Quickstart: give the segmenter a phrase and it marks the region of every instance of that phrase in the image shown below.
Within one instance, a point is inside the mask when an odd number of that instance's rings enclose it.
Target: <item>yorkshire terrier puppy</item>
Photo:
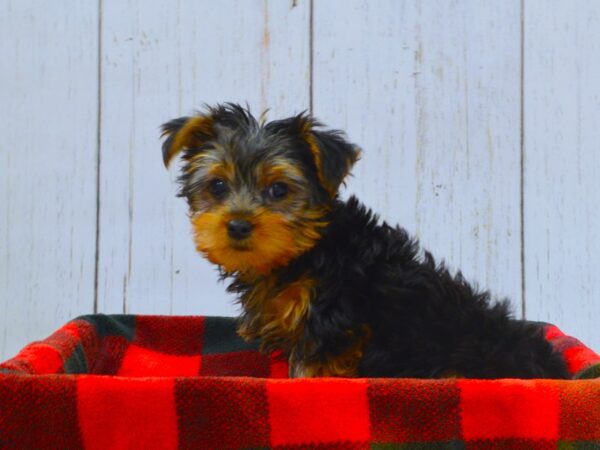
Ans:
[[[334,376],[384,377],[567,378],[568,374],[562,358],[545,339],[540,325],[511,319],[507,302],[491,302],[489,293],[476,290],[459,274],[453,276],[401,228],[383,223],[353,196],[346,202],[338,199],[338,189],[359,156],[359,149],[347,141],[341,132],[326,129],[307,113],[270,122],[256,120],[248,110],[233,103],[211,107],[193,117],[181,117],[163,125],[163,160],[166,165],[182,151],[183,161],[179,195],[188,200],[197,250],[220,268],[222,277],[233,280],[227,290],[238,294],[243,311],[239,321],[239,334],[247,339],[259,338],[263,351],[281,351],[290,362],[290,374],[295,377]]]

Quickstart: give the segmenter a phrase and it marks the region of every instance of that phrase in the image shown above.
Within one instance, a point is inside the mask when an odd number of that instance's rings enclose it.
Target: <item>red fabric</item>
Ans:
[[[83,443],[81,439],[77,395],[76,380],[73,376],[49,375],[28,376],[11,375],[4,377],[0,376],[0,449],[36,449],[53,448],[58,449],[83,448]]]
[[[148,449],[176,449],[178,445],[177,426],[177,416],[174,399],[174,380],[170,378],[130,378],[87,376],[80,376],[77,380],[77,403],[80,429],[85,448],[94,450],[143,448]]]
[[[193,449],[204,449],[268,448],[270,444],[269,406],[267,396],[265,379],[245,377],[240,378],[232,377],[196,377],[179,379],[175,387],[177,408],[179,413],[180,448]]]
[[[135,376],[142,372],[147,376],[194,376],[200,373],[201,356],[191,356],[171,355],[141,347],[134,345],[130,345],[123,355],[120,367],[116,374],[120,376]]]
[[[462,426],[464,438],[468,440],[517,438],[534,440],[541,439],[553,441],[557,440],[559,436],[559,396],[560,388],[556,381],[495,380],[491,381],[469,380],[459,382]]]
[[[349,441],[367,444],[370,439],[369,409],[367,392],[368,384],[365,379],[309,379],[296,385],[293,390],[289,390],[289,380],[270,380],[266,387],[269,405],[271,432],[271,441],[274,446],[284,446],[326,442]],[[311,441],[306,441],[308,435]]]
[[[63,361],[58,350],[49,345],[41,344],[27,346],[21,353],[22,357],[24,358],[33,373],[40,374],[50,374],[59,373],[63,365]]]
[[[546,328],[546,336],[564,356],[574,376],[580,380],[487,380],[452,379],[432,380],[402,379],[287,379],[287,364],[277,355],[266,357],[236,336],[234,319],[203,317],[117,316],[94,315],[74,320],[44,341],[28,345],[16,357],[0,365],[0,448],[174,449],[195,448],[217,449],[240,448],[416,448],[513,449],[600,448],[600,377],[600,357],[578,341],[562,334],[555,326]]]
[[[269,378],[288,378],[289,368],[287,362],[283,358],[281,352],[278,351],[273,353],[270,357],[270,369]]]
[[[395,382],[388,380],[371,380],[369,390],[373,439],[377,442],[442,442],[451,441],[461,436],[460,393],[457,381],[453,379],[444,380],[412,380],[408,382]]]
[[[563,354],[567,362],[570,373],[575,374],[586,368],[590,361],[597,357],[596,353],[589,349],[584,347],[571,347],[573,348],[566,349]]]

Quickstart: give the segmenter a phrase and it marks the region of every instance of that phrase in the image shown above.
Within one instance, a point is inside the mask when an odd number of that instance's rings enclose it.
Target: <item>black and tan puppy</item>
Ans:
[[[232,279],[229,290],[238,294],[243,309],[238,333],[248,339],[259,338],[264,351],[280,350],[289,359],[292,376],[436,377],[453,376],[485,378],[506,377],[567,377],[565,364],[543,337],[540,326],[511,319],[506,302],[492,303],[488,293],[476,291],[460,275],[452,276],[443,265],[439,265],[402,229],[382,223],[353,197],[345,203],[338,198],[337,190],[360,155],[357,147],[347,142],[339,131],[323,131],[322,126],[307,114],[267,123],[257,121],[248,110],[232,103],[209,108],[195,116],[176,119],[164,125],[163,159],[166,165],[180,152],[184,152],[180,195],[188,199],[197,250],[220,268],[223,277]]]

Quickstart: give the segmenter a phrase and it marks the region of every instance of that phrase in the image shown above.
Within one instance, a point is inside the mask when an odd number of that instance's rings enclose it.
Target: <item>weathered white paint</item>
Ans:
[[[509,296],[519,314],[521,307],[520,223],[520,8],[518,0],[502,2],[488,1],[377,2],[341,0],[315,3],[315,60],[314,93],[315,113],[325,121],[345,130],[365,150],[346,191],[353,193],[391,222],[400,224],[420,237],[422,244],[439,258],[444,258],[452,268],[460,268],[468,279],[477,281],[482,288],[489,288],[498,296]],[[345,20],[338,20],[342,9]]]
[[[234,314],[233,297],[225,295],[225,286],[217,281],[216,269],[194,252],[184,199],[175,198],[175,166],[171,170],[171,179],[162,164],[158,125],[172,118],[191,113],[203,104],[227,101],[246,102],[258,113],[269,106],[275,117],[309,108],[309,4],[306,0],[294,6],[289,2],[242,1],[224,2],[217,8],[212,1],[190,1],[175,4],[165,2],[151,6],[141,2],[107,2],[103,11],[102,130],[99,310],[108,312],[159,313]]]
[[[365,149],[344,195],[355,193],[390,222],[398,223],[417,234],[427,249],[499,296],[510,296],[519,312],[524,299],[527,318],[551,321],[599,349],[600,336],[594,323],[599,311],[600,282],[593,269],[599,265],[597,229],[600,225],[597,158],[600,93],[600,7],[597,3],[524,0],[524,17],[520,1],[441,0],[314,1],[311,21],[311,0],[245,0],[156,2],[99,0],[92,2],[64,2],[50,9],[39,0],[0,0],[0,123],[4,126],[0,150],[0,360],[9,356],[29,341],[41,338],[73,316],[93,311],[95,297],[98,312],[181,314],[235,314],[235,308],[211,266],[194,253],[184,200],[176,198],[176,166],[167,171],[162,167],[158,126],[166,120],[192,112],[206,102],[247,101],[256,113],[269,106],[274,118],[308,109],[312,101],[316,115],[327,124],[347,130],[349,137]],[[96,256],[96,196],[100,201],[98,260]],[[521,259],[521,196],[524,209],[524,268]],[[521,163],[521,105],[524,109],[524,167]],[[97,134],[100,138],[99,192],[96,188]],[[521,272],[525,271],[525,294],[523,299]],[[93,288],[97,260],[98,286]]]
[[[573,1],[526,2],[525,7],[524,127],[525,137],[524,191],[525,219],[525,269],[527,317],[558,323],[567,331],[595,348],[600,350],[600,334],[597,322],[600,317],[600,108],[600,2]]]
[[[0,359],[12,354],[29,341],[40,339],[71,318],[93,309],[96,225],[97,95],[97,37],[98,15],[97,6],[89,2],[66,1],[49,8],[44,1],[4,1],[0,2],[0,124],[2,131],[0,146]]]

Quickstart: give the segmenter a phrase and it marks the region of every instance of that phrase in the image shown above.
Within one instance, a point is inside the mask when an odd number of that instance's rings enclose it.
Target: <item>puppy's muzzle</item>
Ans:
[[[247,238],[251,234],[252,230],[252,224],[245,220],[233,219],[235,220],[230,220],[227,224],[227,228],[228,234],[232,239],[241,240]]]

